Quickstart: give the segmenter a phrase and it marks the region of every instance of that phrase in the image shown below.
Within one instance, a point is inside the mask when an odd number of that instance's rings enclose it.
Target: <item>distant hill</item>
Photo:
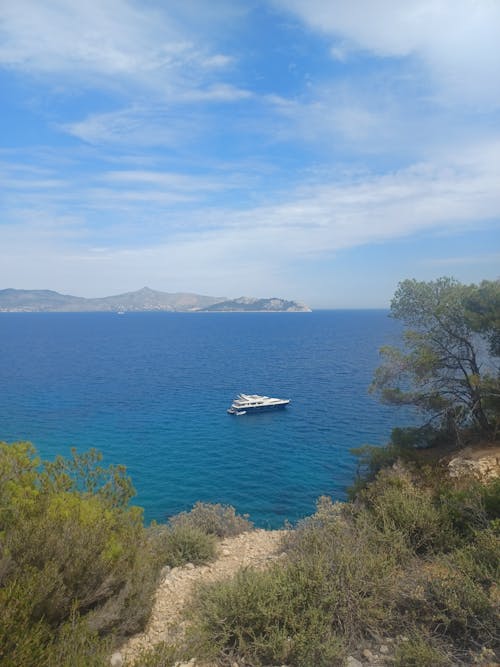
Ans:
[[[309,308],[293,301],[287,301],[280,299],[266,299],[244,298],[229,300],[225,297],[216,297],[187,293],[166,293],[145,287],[140,290],[102,298],[86,298],[62,294],[49,290],[26,290],[8,289],[0,290],[0,312],[113,312],[117,311],[130,312],[153,311],[179,312],[214,311],[253,311],[257,310],[268,311],[308,311]]]
[[[223,312],[281,312],[312,312],[308,306],[294,301],[277,298],[263,298],[241,297],[240,298],[218,302],[206,307],[200,310],[206,311]]]

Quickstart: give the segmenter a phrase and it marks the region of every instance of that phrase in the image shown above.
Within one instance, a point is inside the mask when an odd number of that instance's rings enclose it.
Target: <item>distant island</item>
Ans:
[[[145,287],[137,291],[99,298],[86,298],[63,294],[50,290],[30,290],[8,289],[0,290],[0,312],[142,312],[153,311],[176,312],[312,312],[308,306],[295,301],[278,298],[266,298],[242,297],[235,299],[224,297],[215,297],[190,293],[166,293]]]

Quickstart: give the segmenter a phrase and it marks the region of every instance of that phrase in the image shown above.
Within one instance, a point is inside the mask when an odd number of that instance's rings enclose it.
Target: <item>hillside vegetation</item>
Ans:
[[[388,446],[359,449],[360,470],[347,504],[320,497],[315,513],[286,534],[281,557],[262,569],[243,568],[232,578],[199,586],[179,622],[183,628],[174,644],[160,643],[135,659],[134,667],[168,667],[195,659],[197,665],[252,667],[283,665],[291,667],[337,667],[362,657],[361,648],[374,639],[386,647],[384,664],[400,667],[445,667],[454,665],[493,664],[499,658],[500,554],[500,478],[478,479],[472,475],[450,476],[441,453],[462,446],[489,448],[497,444],[500,421],[499,371],[495,361],[500,354],[499,282],[467,287],[445,278],[433,283],[402,282],[393,302],[393,314],[407,325],[402,349],[385,348],[383,366],[377,372],[373,388],[391,403],[414,405],[426,418],[421,428],[396,429]],[[163,567],[208,562],[217,556],[217,540],[252,529],[250,522],[229,507],[198,503],[192,511],[173,518],[167,525],[143,526],[142,510],[129,504],[134,492],[122,466],[103,467],[96,451],[42,463],[29,443],[0,444],[0,664],[10,667],[108,666],[110,654],[128,637],[145,629]]]

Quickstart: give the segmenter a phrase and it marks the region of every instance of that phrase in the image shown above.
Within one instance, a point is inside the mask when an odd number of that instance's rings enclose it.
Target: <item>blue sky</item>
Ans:
[[[147,286],[167,292],[186,291],[225,296],[278,296],[305,301],[314,307],[386,307],[398,282],[408,276],[426,280],[449,274],[467,283],[500,277],[500,5],[497,0],[245,0],[162,0],[17,0],[0,4],[0,87],[2,103],[0,161],[0,287],[46,288],[84,296],[102,296]]]

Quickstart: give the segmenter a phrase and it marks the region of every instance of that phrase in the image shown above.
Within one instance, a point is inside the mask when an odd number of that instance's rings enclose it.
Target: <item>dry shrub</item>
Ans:
[[[161,528],[158,533],[157,540],[157,548],[161,556],[163,563],[171,567],[176,567],[188,563],[192,563],[196,565],[203,564],[214,559],[216,554],[216,540],[214,536],[206,533],[194,526],[181,523],[176,525]]]
[[[189,512],[183,512],[169,519],[170,525],[174,527],[193,527],[207,534],[216,536],[220,538],[235,536],[243,532],[250,531],[253,527],[252,522],[248,520],[248,515],[238,515],[234,507],[228,505],[197,502]]]
[[[433,646],[429,638],[423,635],[414,632],[409,641],[403,642],[397,647],[394,660],[394,667],[452,667],[452,662],[444,649]]]

